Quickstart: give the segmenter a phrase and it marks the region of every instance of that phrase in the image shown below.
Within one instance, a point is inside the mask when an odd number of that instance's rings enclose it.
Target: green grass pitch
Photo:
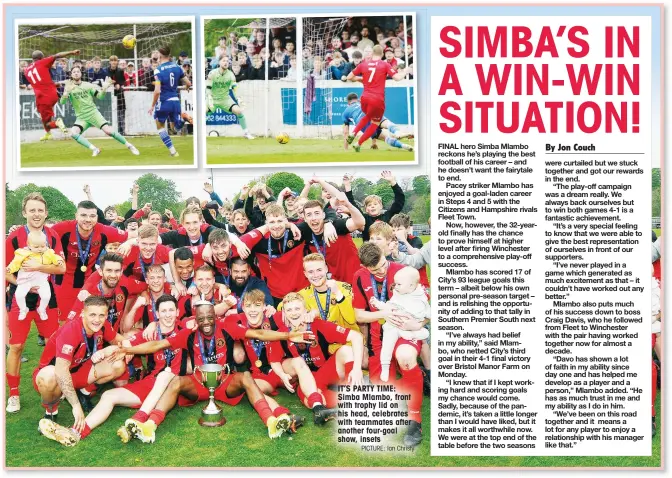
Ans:
[[[366,162],[376,163],[397,162],[413,162],[415,158],[415,153],[392,148],[383,141],[378,141],[379,150],[371,150],[371,142],[366,142],[363,146],[360,153],[356,153],[351,146],[346,152],[343,147],[342,137],[331,140],[311,139],[297,139],[293,138],[286,144],[280,144],[273,138],[257,138],[250,140],[240,137],[206,137],[207,165],[249,164],[300,164]],[[413,140],[402,140],[403,142],[413,145]]]
[[[43,349],[36,345],[36,333],[34,328],[27,341],[25,354],[30,361],[22,365],[21,398],[22,408],[20,412],[6,415],[6,467],[508,467],[660,467],[660,433],[653,439],[653,455],[649,457],[430,457],[430,399],[424,401],[422,413],[424,441],[414,452],[388,455],[364,452],[337,444],[334,437],[336,425],[333,421],[323,427],[314,426],[311,419],[296,435],[271,441],[267,436],[265,428],[245,398],[237,407],[222,406],[228,423],[223,427],[210,429],[199,426],[197,422],[205,402],[189,408],[176,408],[170,412],[157,432],[157,441],[153,444],[144,444],[137,440],[125,445],[116,437],[116,430],[135,411],[117,406],[109,419],[75,447],[66,448],[39,435],[36,426],[43,414],[38,395],[32,387],[31,376]],[[294,413],[303,415],[310,419],[312,415],[295,396],[283,391],[275,398]],[[73,420],[69,404],[62,402],[59,412],[59,422],[70,426]],[[660,416],[660,394],[656,403],[657,416]]]
[[[102,150],[101,154],[95,158],[91,156],[91,152],[71,139],[21,144],[21,167],[26,168],[96,167],[155,166],[190,166],[194,164],[194,149],[192,136],[173,136],[172,141],[180,156],[175,158],[170,156],[169,152],[158,136],[149,137],[130,137],[126,138],[140,151],[140,155],[136,156],[130,153],[125,146],[112,139],[104,138],[94,138],[89,141]]]
[[[36,333],[34,327],[26,343],[25,355],[30,361],[22,365],[21,397],[22,409],[18,414],[6,414],[6,467],[344,467],[611,467],[659,467],[661,462],[660,432],[653,440],[653,455],[649,457],[430,457],[430,399],[425,398],[422,411],[424,440],[414,452],[389,455],[362,452],[358,449],[337,444],[334,437],[336,425],[333,421],[324,427],[313,426],[312,415],[295,396],[283,391],[275,398],[293,412],[309,418],[308,424],[295,435],[271,441],[267,436],[265,428],[245,398],[237,407],[222,406],[228,422],[224,427],[213,429],[200,427],[197,422],[204,402],[188,408],[176,408],[170,412],[158,431],[156,444],[147,445],[135,440],[124,446],[116,435],[117,428],[135,411],[117,406],[111,416],[87,438],[73,448],[66,448],[37,434],[37,424],[43,414],[38,395],[32,387],[31,377],[43,348],[36,346]],[[59,422],[70,426],[73,420],[70,405],[63,401],[59,411]],[[660,393],[656,402],[657,417],[660,417]],[[355,239],[357,246],[361,246],[361,239]],[[429,241],[429,236],[422,236],[424,242]]]

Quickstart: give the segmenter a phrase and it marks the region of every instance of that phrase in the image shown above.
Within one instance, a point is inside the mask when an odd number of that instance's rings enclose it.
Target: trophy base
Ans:
[[[201,426],[208,427],[217,427],[222,426],[227,423],[226,422],[226,418],[223,417],[217,421],[214,421],[206,420],[203,417],[199,418],[198,422]]]

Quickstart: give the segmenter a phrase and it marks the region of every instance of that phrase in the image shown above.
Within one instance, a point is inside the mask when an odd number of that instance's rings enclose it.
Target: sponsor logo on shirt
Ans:
[[[71,345],[67,344],[65,344],[64,346],[63,344],[62,351],[60,351],[64,354],[71,354],[73,350],[73,348]]]

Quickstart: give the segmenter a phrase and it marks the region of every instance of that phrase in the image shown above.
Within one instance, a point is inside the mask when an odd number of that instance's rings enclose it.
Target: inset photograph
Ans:
[[[19,75],[17,88],[20,137],[18,166],[20,170],[31,170],[69,168],[81,169],[149,167],[196,167],[195,111],[193,66],[194,40],[194,17],[157,17],[149,19],[131,18],[47,20],[41,19],[39,24],[26,20],[17,20]]]
[[[417,135],[413,44],[415,14],[398,13],[386,15],[375,14],[352,17],[333,15],[328,16],[208,17],[203,18],[203,50],[205,54],[205,84],[203,98],[206,109],[206,131],[201,146],[206,152],[207,167],[321,164],[325,165],[358,164],[417,163],[415,140]]]

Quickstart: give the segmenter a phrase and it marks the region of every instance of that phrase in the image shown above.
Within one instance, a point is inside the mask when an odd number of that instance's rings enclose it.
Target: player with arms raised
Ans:
[[[160,138],[169,150],[171,156],[175,157],[179,156],[166,129],[166,121],[173,123],[176,131],[180,131],[184,124],[184,120],[194,122],[186,113],[182,113],[178,88],[182,82],[189,90],[191,83],[180,66],[170,60],[170,46],[164,46],[158,50],[160,57],[158,66],[154,71],[154,81],[155,87],[151,106],[149,112],[155,119]]]
[[[81,145],[93,151],[92,157],[96,157],[101,153],[100,149],[93,145],[81,135],[91,126],[101,129],[104,133],[110,136],[123,145],[134,155],[140,155],[139,151],[119,133],[113,129],[98,109],[93,99],[105,97],[105,91],[111,85],[111,80],[106,80],[101,89],[91,83],[82,80],[82,71],[78,66],[71,69],[71,79],[66,83],[63,95],[59,103],[64,104],[67,100],[71,102],[77,118],[71,130],[71,137]]]
[[[395,71],[390,64],[383,59],[383,48],[376,44],[373,49],[371,60],[363,60],[346,78],[350,81],[362,81],[364,89],[361,99],[361,107],[364,115],[347,138],[348,144],[352,144],[357,133],[364,128],[364,132],[354,147],[355,151],[359,152],[362,144],[374,135],[382,121],[385,108],[385,83],[388,76],[397,81],[405,79],[406,71]]]
[[[254,136],[249,133],[245,117],[242,109],[238,101],[235,96],[235,90],[237,86],[235,76],[229,68],[229,57],[225,55],[219,59],[219,68],[212,70],[208,75],[206,83],[206,102],[208,110],[213,112],[218,108],[224,111],[235,114],[243,131],[243,136],[248,139],[254,139]]]
[[[45,58],[42,51],[37,50],[32,53],[33,63],[28,66],[24,69],[24,75],[33,88],[35,95],[35,100],[36,108],[40,115],[46,133],[41,139],[43,142],[52,138],[50,130],[58,127],[65,134],[67,134],[67,130],[61,118],[54,119],[54,114],[53,109],[59,98],[57,89],[52,79],[50,70],[55,60],[73,55],[79,55],[80,50],[61,52]]]

